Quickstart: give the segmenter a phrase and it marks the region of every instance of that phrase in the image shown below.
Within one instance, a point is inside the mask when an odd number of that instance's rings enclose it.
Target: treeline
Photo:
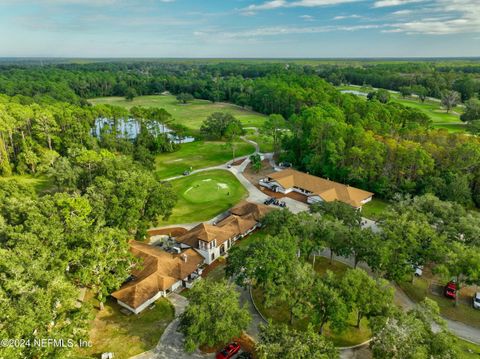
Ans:
[[[88,331],[92,313],[90,303],[77,303],[80,287],[85,287],[98,299],[101,308],[107,296],[119,287],[128,276],[135,259],[129,253],[128,240],[134,238],[143,239],[147,229],[170,215],[177,199],[170,185],[158,180],[150,169],[155,153],[171,150],[175,146],[159,128],[172,120],[171,116],[162,109],[133,108],[127,111],[119,107],[105,105],[93,107],[57,101],[48,97],[31,98],[21,95],[11,97],[0,94],[0,175],[5,178],[0,179],[0,274],[0,335],[5,338],[31,340],[46,338],[57,339],[88,340]],[[46,347],[31,346],[1,348],[2,358],[28,358],[67,357],[70,348]],[[118,133],[117,122],[134,115],[140,128],[138,136],[131,141]],[[11,174],[41,175],[49,181],[51,187],[40,195],[34,192],[31,185],[23,184],[23,179]],[[92,129],[97,118],[107,119],[99,136],[93,136]]]
[[[419,312],[404,312],[393,305],[393,289],[386,280],[405,281],[412,280],[416,266],[434,265],[433,271],[449,281],[454,276],[459,287],[480,283],[480,254],[478,244],[479,217],[477,213],[468,213],[462,208],[429,195],[415,198],[398,198],[396,203],[386,211],[378,232],[361,226],[361,214],[350,206],[340,202],[324,202],[311,207],[312,214],[304,212],[293,214],[287,210],[272,211],[263,218],[262,223],[267,236],[260,241],[253,241],[246,245],[233,247],[227,260],[226,273],[234,278],[238,285],[253,288],[253,293],[261,293],[262,306],[266,308],[283,308],[285,318],[289,318],[289,324],[305,329],[304,344],[312,331],[324,335],[324,325],[328,322],[330,333],[341,333],[349,326],[348,321],[354,317],[359,328],[362,318],[367,318],[373,337],[371,344],[375,357],[385,358],[401,349],[403,357],[416,357],[420,352],[431,357],[458,357],[453,338],[441,323],[438,306],[428,299],[418,305]],[[362,269],[349,269],[340,276],[327,271],[323,276],[315,271],[315,264],[320,253],[329,253],[325,249],[334,255],[353,258],[355,268],[360,262],[365,269],[365,262],[373,273],[372,277]],[[289,352],[279,338],[271,340],[272,347],[266,348],[262,335],[259,348],[263,356],[265,350]],[[409,346],[403,348],[406,341],[405,336],[393,334],[408,333]],[[432,321],[439,323],[438,330],[432,330]],[[324,338],[324,349],[328,348],[328,338]],[[423,318],[415,325],[410,321]],[[422,316],[423,311],[434,315]],[[309,355],[296,355],[303,358]]]
[[[410,88],[411,92],[437,98],[441,98],[444,92],[453,90],[460,93],[462,101],[466,101],[478,95],[480,88],[480,65],[472,65],[464,66],[452,64],[451,66],[443,64],[428,63],[418,62],[420,63],[398,64],[375,64],[377,65],[366,64],[362,66],[348,66],[344,67],[332,66],[322,66],[318,68],[318,74],[334,85],[347,84],[353,84],[361,86],[365,85],[392,90],[400,91],[404,88]]]
[[[371,190],[380,196],[390,198],[396,193],[412,194],[433,193],[443,199],[457,202],[467,206],[480,205],[480,140],[475,136],[449,133],[444,130],[427,130],[428,119],[416,111],[390,103],[382,106],[378,101],[358,101],[351,96],[343,97],[339,107],[331,105],[316,106],[304,110],[290,119],[291,135],[284,137],[282,159],[289,161],[302,170],[341,182],[348,183]]]
[[[0,95],[0,175],[45,173],[59,158],[67,156],[73,152],[84,148],[93,150],[106,149],[113,152],[131,156],[148,168],[153,168],[154,154],[173,151],[178,146],[160,129],[168,123],[175,135],[185,136],[185,128],[172,122],[172,116],[163,109],[133,107],[129,112],[123,108],[109,105],[83,106],[51,100],[46,102],[41,100],[37,103],[31,98],[20,96],[11,97]],[[119,130],[119,122],[126,120],[133,116],[139,128],[138,134],[134,139],[126,138]],[[99,133],[94,137],[92,131],[98,118],[104,119],[99,129]]]
[[[58,159],[51,169],[51,177],[57,189],[56,193],[37,196],[30,187],[23,186],[13,181],[0,181],[0,293],[0,335],[5,338],[21,339],[33,341],[45,338],[71,340],[87,340],[92,311],[89,302],[78,303],[79,287],[85,287],[98,299],[101,308],[108,295],[119,287],[128,276],[131,267],[136,261],[129,253],[128,238],[143,238],[146,230],[161,217],[168,217],[176,201],[176,196],[169,184],[156,180],[153,174],[126,157],[116,155],[106,150],[97,151],[72,149],[69,156]],[[1,358],[34,358],[66,357],[72,349],[53,346],[42,347],[32,346],[7,346],[1,349]]]

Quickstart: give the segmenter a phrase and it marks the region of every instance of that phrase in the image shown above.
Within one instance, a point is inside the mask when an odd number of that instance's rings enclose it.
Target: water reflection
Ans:
[[[115,120],[107,118],[96,118],[94,126],[92,130],[92,135],[99,138],[101,137],[102,129],[109,131],[109,130],[116,127],[117,136],[124,139],[133,140],[137,137],[140,132],[141,127],[140,122],[133,118]],[[163,124],[157,123],[153,121],[147,124],[144,124],[152,135],[157,136],[162,134],[166,134],[172,142],[179,144],[182,143],[189,143],[195,141],[195,137],[185,136],[180,136]]]

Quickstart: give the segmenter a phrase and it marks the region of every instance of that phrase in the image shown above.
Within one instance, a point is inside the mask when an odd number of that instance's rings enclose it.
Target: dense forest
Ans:
[[[414,63],[405,63],[365,64],[361,66],[322,66],[316,71],[319,75],[335,85],[347,83],[358,85],[365,85],[392,90],[400,91],[407,89],[420,96],[427,96],[441,98],[443,92],[453,90],[458,92],[464,102],[476,96],[480,90],[480,66],[476,64],[455,64],[454,62],[449,64],[433,62],[416,62]]]
[[[280,157],[302,170],[374,191],[380,197],[390,198],[399,193],[414,195],[432,193],[441,199],[455,202],[468,208],[480,205],[480,142],[479,137],[432,129],[430,119],[420,111],[394,102],[383,103],[375,98],[368,100],[338,92],[329,82],[347,82],[396,89],[402,86],[424,86],[432,97],[446,89],[460,91],[464,100],[476,96],[478,89],[478,67],[430,67],[426,64],[414,65],[379,65],[366,68],[244,63],[201,64],[144,62],[124,63],[54,64],[42,66],[0,65],[0,176],[44,174],[55,186],[41,195],[14,181],[0,181],[0,323],[1,337],[66,337],[85,338],[89,311],[75,304],[76,288],[80,286],[90,287],[100,301],[121,284],[133,259],[128,256],[128,238],[142,238],[146,230],[161,217],[169,217],[177,199],[169,184],[159,181],[151,171],[156,153],[176,151],[178,145],[154,129],[172,121],[170,114],[160,109],[134,107],[130,111],[110,105],[91,106],[87,98],[106,96],[133,97],[167,91],[213,101],[227,101],[267,114],[282,115],[288,129],[281,140]],[[117,132],[117,120],[134,117],[140,125],[139,135],[133,140],[122,138]],[[44,348],[12,348],[4,357],[55,357],[55,353],[46,353]],[[94,136],[92,130],[98,117],[108,120],[100,136]],[[462,81],[475,84],[465,93],[459,88]],[[416,76],[401,76],[402,70]],[[179,133],[184,129],[168,125]]]

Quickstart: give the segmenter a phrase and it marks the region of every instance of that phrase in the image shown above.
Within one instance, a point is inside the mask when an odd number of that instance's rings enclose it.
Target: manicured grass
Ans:
[[[26,186],[31,187],[38,193],[40,193],[49,190],[53,185],[50,180],[50,179],[44,176],[40,176],[36,177],[27,175],[13,175],[15,176],[4,177],[0,177],[0,181],[13,181]]]
[[[273,140],[270,136],[254,133],[256,134],[251,134],[246,136],[246,138],[255,142],[259,145],[260,151],[260,152],[264,153],[268,153],[273,152]]]
[[[415,108],[421,111],[427,115],[432,119],[435,128],[444,128],[451,132],[464,132],[465,128],[463,127],[458,114],[463,111],[461,107],[455,107],[449,114],[441,107],[441,103],[437,101],[427,100],[420,102],[418,98],[413,97],[403,98],[399,93],[391,93],[391,100],[399,103],[403,105]],[[340,92],[346,90],[366,93],[369,91],[366,91],[360,87],[354,86],[340,86],[336,87]]]
[[[457,339],[457,350],[459,351],[460,357],[458,358],[465,359],[478,359],[480,356],[480,345],[478,345],[459,339]]]
[[[189,170],[191,167],[194,170],[219,165],[225,163],[232,159],[232,149],[226,144],[222,142],[212,142],[197,141],[190,143],[182,144],[177,152],[160,154],[156,158],[156,172],[161,179],[165,179],[176,176],[182,175],[184,171]],[[244,156],[253,153],[255,149],[251,144],[242,141],[236,144],[235,157]]]
[[[235,246],[247,246],[252,243],[256,241],[263,240],[267,234],[263,231],[261,229],[257,230],[251,234],[243,238],[235,243]]]
[[[230,208],[247,196],[247,191],[234,175],[228,171],[224,170],[212,170],[189,175],[171,182],[174,190],[177,194],[179,198],[172,215],[167,221],[161,221],[159,225],[173,224],[178,223],[188,223],[209,220]]]
[[[155,306],[152,310],[148,308],[138,315],[133,314],[126,316],[120,312],[120,306],[113,300],[107,301],[103,310],[96,313],[96,317],[92,323],[89,340],[93,345],[89,348],[79,350],[79,355],[93,357],[99,357],[102,352],[114,352],[116,359],[125,359],[143,352],[154,348],[168,324],[174,319],[174,309],[170,302],[164,297],[155,302]]]
[[[427,297],[437,302],[440,308],[441,315],[449,319],[461,322],[474,327],[480,328],[480,311],[472,308],[470,301],[467,302],[460,300],[458,306],[455,306],[453,301],[440,295],[434,295],[429,289],[429,283],[427,279],[423,278],[415,278],[413,284],[409,281],[400,282],[399,285],[404,291],[413,301],[418,302]]]
[[[467,131],[467,126],[463,123],[449,123],[445,124],[439,123],[435,123],[437,124],[433,124],[433,127],[437,129],[445,129],[449,132],[454,133],[459,133]]]
[[[190,129],[194,130],[198,130],[205,119],[211,114],[215,112],[229,112],[237,118],[247,127],[260,127],[264,123],[265,117],[264,115],[248,110],[232,104],[224,103],[213,103],[209,101],[196,99],[190,103],[184,104],[180,104],[173,95],[154,95],[150,96],[141,96],[137,97],[132,101],[127,101],[122,97],[110,97],[90,99],[89,102],[93,104],[109,104],[124,107],[128,109],[134,106],[157,107],[163,108],[171,114],[176,122],[184,125]]]
[[[366,218],[374,220],[378,220],[381,216],[381,214],[385,211],[389,204],[387,201],[377,198],[374,197],[373,199],[362,207],[361,215]]]
[[[452,113],[453,112],[448,113],[443,109],[441,107],[441,103],[427,100],[422,103],[418,99],[402,98],[398,95],[393,95],[392,99],[396,102],[403,104],[403,105],[415,108],[425,113],[431,118],[434,123],[445,123],[460,122],[459,115]],[[460,110],[459,108],[456,108],[452,111],[456,112]]]

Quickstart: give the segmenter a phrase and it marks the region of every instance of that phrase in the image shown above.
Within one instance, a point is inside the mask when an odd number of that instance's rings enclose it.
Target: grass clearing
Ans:
[[[273,152],[273,138],[270,136],[265,135],[256,133],[252,134],[250,134],[246,136],[246,138],[255,142],[259,145],[260,152],[265,153],[269,153]]]
[[[39,194],[48,190],[53,187],[53,185],[50,179],[44,176],[40,176],[36,177],[28,175],[14,175],[7,177],[0,177],[0,181],[5,182],[17,182],[18,184],[33,188],[37,194]]]
[[[457,343],[456,345],[461,359],[478,359],[480,356],[480,345],[478,345],[465,341],[461,339],[457,339]]]
[[[178,151],[170,153],[164,153],[157,156],[155,162],[156,173],[161,179],[165,179],[176,176],[182,175],[184,171],[192,169],[194,170],[223,164],[232,159],[232,151],[230,147],[223,142],[214,142],[196,141],[190,143],[182,144]],[[242,141],[236,144],[235,157],[244,156],[253,153],[255,150],[253,145]]]
[[[403,98],[398,95],[393,95],[392,97],[394,101],[406,106],[415,108],[425,113],[431,118],[434,123],[449,123],[456,122],[460,123],[459,115],[451,112],[447,113],[444,109],[441,108],[441,104],[438,102],[427,100],[423,103],[418,101],[418,99],[410,98]],[[455,112],[461,109],[455,107],[454,112]]]
[[[133,99],[133,101],[128,101],[122,97],[108,97],[91,99],[88,101],[94,105],[99,104],[107,104],[119,106],[129,109],[134,106],[154,107],[163,108],[171,114],[176,122],[184,125],[192,130],[199,130],[202,123],[208,116],[215,112],[228,112],[240,120],[245,127],[261,127],[265,120],[266,116],[243,108],[234,104],[224,103],[215,103],[205,100],[196,99],[189,103],[185,104],[180,104],[173,95],[152,95],[150,96],[140,96]]]
[[[178,194],[179,199],[171,217],[166,221],[160,221],[159,226],[178,223],[187,223],[210,220],[210,219],[232,207],[247,196],[247,191],[234,175],[228,171],[224,170],[212,170],[189,175],[179,179],[171,181],[174,191]]]
[[[403,98],[399,93],[391,93],[391,100],[406,106],[415,108],[429,116],[432,119],[434,128],[442,128],[446,129],[450,132],[465,132],[466,129],[460,119],[460,115],[464,110],[458,106],[448,113],[442,108],[441,103],[437,101],[427,100],[420,102],[418,98],[412,97]],[[369,90],[358,86],[345,85],[335,87],[340,91],[353,91],[367,94]]]
[[[436,295],[432,293],[429,287],[429,281],[423,277],[421,278],[415,278],[413,283],[406,281],[398,283],[402,289],[413,301],[418,302],[427,297],[435,301],[439,306],[441,314],[445,318],[461,322],[474,327],[480,328],[480,311],[472,308],[469,298],[465,300],[459,300],[458,307],[454,305],[453,301],[440,295]]]
[[[361,213],[363,217],[374,220],[378,220],[389,205],[389,203],[385,200],[374,197],[371,201],[365,204],[362,208],[362,209]]]
[[[151,349],[155,347],[168,324],[174,319],[174,309],[171,303],[164,297],[155,302],[155,307],[152,309],[146,309],[141,313],[137,315],[133,314],[126,316],[120,312],[121,307],[111,298],[105,304],[104,310],[97,312],[90,331],[90,340],[92,344],[91,348],[86,348],[79,350],[79,355],[91,357],[99,357],[102,352],[115,352],[115,358],[121,359],[125,359]]]
[[[467,131],[467,127],[465,123],[435,123],[437,124],[433,124],[433,127],[437,129],[444,129],[451,133],[462,133]]]

